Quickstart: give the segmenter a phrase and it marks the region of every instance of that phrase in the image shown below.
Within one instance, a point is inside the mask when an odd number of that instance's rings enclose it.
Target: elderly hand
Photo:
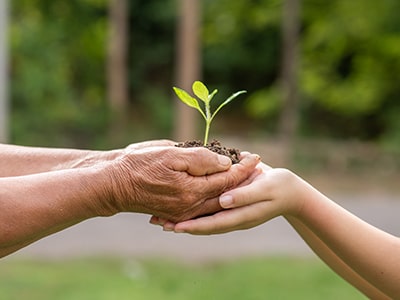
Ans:
[[[62,163],[58,163],[53,169],[54,170],[66,169],[87,167],[91,167],[97,164],[102,163],[108,162],[119,159],[127,153],[133,151],[151,147],[162,146],[173,146],[176,142],[169,140],[152,140],[148,141],[133,143],[124,148],[120,149],[107,150],[101,151],[67,149],[68,153],[71,158]],[[73,152],[74,156],[71,155]]]
[[[259,160],[258,155],[245,155],[239,165],[232,166],[229,158],[218,155],[204,148],[195,148],[185,149],[172,146],[174,142],[166,141],[155,141],[129,145],[127,148],[108,151],[96,151],[41,148],[1,145],[0,184],[1,195],[0,200],[0,257],[11,253],[43,237],[93,217],[112,215],[119,212],[138,212],[151,214],[177,222],[221,210],[217,197],[223,192],[238,185],[251,174]]]
[[[162,147],[127,147],[125,155],[118,160],[112,162],[109,166],[108,170],[112,185],[105,190],[111,203],[114,212],[137,212],[150,214],[176,222],[211,213],[221,210],[218,200],[220,194],[238,185],[249,177],[259,161],[259,156],[252,154],[244,155],[240,163],[232,166],[229,158],[214,153],[204,148],[182,148],[166,146]]]

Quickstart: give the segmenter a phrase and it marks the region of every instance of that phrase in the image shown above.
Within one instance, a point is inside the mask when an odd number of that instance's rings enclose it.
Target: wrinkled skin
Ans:
[[[148,141],[133,143],[124,148],[120,149],[111,150],[105,151],[88,151],[87,156],[79,157],[75,160],[71,161],[67,161],[66,163],[57,165],[57,168],[53,168],[53,170],[62,169],[89,167],[95,166],[96,164],[108,162],[118,159],[130,152],[151,147],[172,146],[176,144],[176,142],[169,140],[152,140]]]
[[[111,188],[107,193],[111,196],[112,206],[118,212],[137,212],[149,214],[176,222],[185,220],[202,215],[213,213],[221,210],[218,200],[218,196],[225,191],[238,185],[249,177],[259,161],[259,155],[245,154],[239,164],[232,166],[230,160],[224,157],[226,162],[222,163],[218,160],[220,156],[204,148],[179,148],[171,146],[157,146],[153,147],[147,143],[145,147],[129,146],[119,160],[113,161],[110,166]]]
[[[93,217],[112,215],[121,212],[137,212],[146,213],[178,221],[221,210],[216,197],[228,188],[234,187],[247,178],[255,167],[259,159],[256,155],[245,155],[241,163],[231,167],[230,159],[216,154],[204,148],[188,149],[174,147],[172,141],[153,141],[129,145],[122,149],[103,151],[27,147],[12,145],[0,145],[0,208],[0,257],[10,254],[46,236]]]

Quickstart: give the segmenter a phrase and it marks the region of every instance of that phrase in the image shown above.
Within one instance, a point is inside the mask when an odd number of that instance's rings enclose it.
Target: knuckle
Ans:
[[[287,181],[291,180],[292,177],[293,179],[293,173],[289,170],[285,168],[275,168],[274,171],[279,179]]]
[[[215,159],[216,154],[204,147],[199,147],[197,148],[192,148],[193,153],[197,158],[202,160],[205,162]]]
[[[229,176],[226,176],[224,181],[223,186],[224,191],[233,187],[235,187],[247,178],[241,173],[239,173],[235,172],[237,173],[233,173]]]

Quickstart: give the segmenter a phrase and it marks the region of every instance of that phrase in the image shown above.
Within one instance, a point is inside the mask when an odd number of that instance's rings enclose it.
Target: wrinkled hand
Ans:
[[[128,152],[130,152],[134,150],[138,150],[150,147],[163,146],[172,146],[177,143],[169,140],[151,140],[137,143],[133,143],[124,148],[120,149],[116,149],[103,151],[87,151],[85,155],[76,159],[77,160],[68,161],[67,163],[59,165],[56,169],[62,169],[79,168],[90,167],[94,166],[98,164],[106,163],[111,161],[120,159],[122,157]]]
[[[175,224],[164,219],[152,219],[150,223],[162,225],[166,231],[182,232],[199,235],[218,234],[238,230],[242,230],[252,228],[280,215],[287,214],[291,214],[295,215],[301,207],[301,203],[296,202],[296,184],[298,181],[298,177],[286,169],[274,169],[261,162],[257,168],[248,179],[243,182],[240,186],[221,195],[219,199],[221,206],[226,209],[213,215],[204,217]]]
[[[140,142],[131,144],[126,147],[125,150],[131,151],[134,150],[138,150],[151,147],[152,147],[173,146],[178,143],[173,141],[165,139],[161,139],[163,140],[153,140]]]
[[[137,212],[150,214],[176,222],[190,219],[198,216],[212,213],[221,210],[218,200],[220,194],[238,185],[249,177],[259,161],[259,155],[248,154],[244,156],[240,163],[232,166],[229,158],[214,153],[204,148],[182,148],[165,146],[159,147],[127,148],[125,155],[117,161],[112,163],[109,169],[111,178],[113,182],[111,189],[107,192],[111,197],[111,207],[115,208],[116,212]]]

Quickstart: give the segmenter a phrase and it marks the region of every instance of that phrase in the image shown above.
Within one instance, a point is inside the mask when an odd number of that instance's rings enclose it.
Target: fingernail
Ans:
[[[220,164],[226,166],[231,164],[231,159],[226,156],[222,155],[218,155],[218,160]]]
[[[252,154],[252,157],[256,159],[258,161],[262,160],[261,159],[261,157],[257,154]]]
[[[233,203],[233,197],[230,195],[223,195],[219,198],[219,202],[222,207],[226,208],[230,207]]]
[[[174,231],[176,233],[185,233],[185,231],[184,230],[179,228],[175,228]]]
[[[163,230],[169,232],[174,230],[174,224],[169,223],[166,223],[165,225],[164,223]]]
[[[150,224],[155,225],[159,225],[158,222],[158,221],[157,217],[152,216],[149,221]]]

